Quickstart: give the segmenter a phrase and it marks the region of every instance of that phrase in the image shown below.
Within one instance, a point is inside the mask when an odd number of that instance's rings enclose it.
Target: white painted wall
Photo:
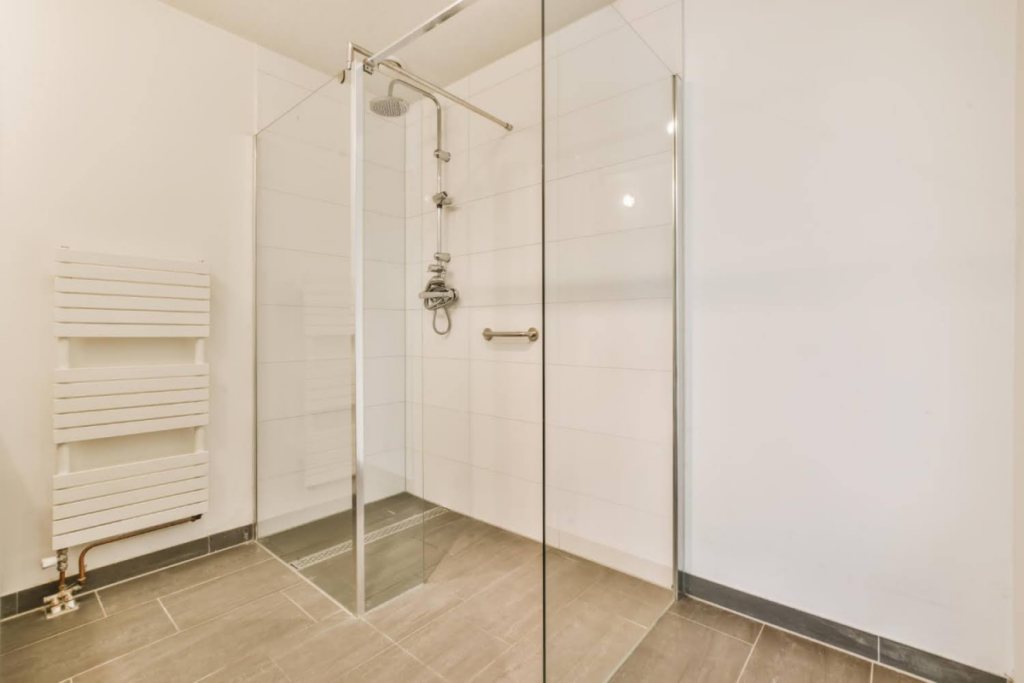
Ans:
[[[207,433],[211,460],[210,510],[201,522],[99,549],[89,556],[93,567],[249,523],[252,518],[252,135],[254,131],[254,46],[155,1],[111,0],[83,3],[66,0],[4,2],[0,28],[0,299],[5,331],[0,337],[0,512],[7,544],[0,567],[5,593],[54,579],[53,571],[41,572],[37,560],[50,554],[51,482],[55,461],[51,433],[51,375],[56,359],[52,328],[52,253],[60,245],[103,252],[209,261],[213,272],[212,334],[207,351],[212,370],[211,423]],[[139,445],[138,457],[169,445],[158,440]]]
[[[1014,148],[1015,2],[961,0],[839,3],[688,0],[685,17],[687,197],[692,385],[686,569],[694,574],[992,671],[1011,669],[1011,574],[1014,252]]]

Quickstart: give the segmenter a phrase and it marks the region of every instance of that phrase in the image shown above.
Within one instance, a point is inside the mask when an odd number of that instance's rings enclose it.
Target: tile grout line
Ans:
[[[99,605],[104,618],[106,618],[109,616],[102,602],[100,594],[100,590],[95,590],[94,594]]]
[[[753,646],[753,643],[751,643],[728,633],[721,631],[698,621],[670,611],[671,608],[665,612],[667,614],[702,627],[711,631],[748,645]],[[763,626],[763,623],[754,621],[759,625]],[[758,629],[758,633],[760,633],[760,629]]]
[[[317,619],[316,619],[307,611],[292,598],[287,593],[288,588],[281,591],[282,595],[306,616],[310,619],[313,624],[319,623]]]
[[[164,604],[161,598],[157,598],[156,602],[158,603],[175,629],[176,633],[180,633],[181,630],[176,623]]]
[[[107,590],[120,585],[180,566],[184,564],[230,550],[254,542],[248,541],[230,546],[214,551],[209,551],[209,537],[206,537],[207,545],[207,551],[201,555],[183,560],[178,562],[112,583],[80,594],[82,598],[87,595],[97,594],[103,590]],[[28,614],[45,609],[44,605],[12,616],[2,621],[9,621]]]
[[[754,642],[751,646],[750,650],[742,668],[736,680],[736,683],[740,683],[745,673],[746,669],[763,632],[765,628],[765,624],[762,623]]]
[[[398,648],[439,678],[444,682],[449,680],[424,662],[402,645],[400,641],[396,640],[376,627],[376,626],[364,618],[365,616],[358,619],[366,624],[372,629],[391,642],[393,646]],[[360,666],[371,661],[377,657],[382,655],[390,648],[386,648],[359,665]]]
[[[304,575],[264,546],[259,541],[255,541],[256,545],[268,552],[274,560],[286,567],[294,574],[299,577],[301,581],[317,590],[318,592],[340,608],[342,612],[354,618],[355,616],[346,606],[322,589],[310,579]],[[315,619],[313,623],[319,623]]]
[[[87,669],[76,674],[78,676],[88,673],[112,663],[126,658],[136,653],[178,636],[182,633],[202,626],[224,616],[235,612],[281,592],[279,590],[242,604],[196,624],[182,631],[178,631],[135,648]],[[149,601],[125,610],[125,612],[135,609],[159,600],[160,599]]]

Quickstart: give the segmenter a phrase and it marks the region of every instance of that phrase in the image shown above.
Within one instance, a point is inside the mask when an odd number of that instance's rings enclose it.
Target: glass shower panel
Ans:
[[[257,468],[257,520],[259,542],[351,609],[355,607],[355,575],[351,560],[354,518],[352,512],[354,333],[351,264],[349,189],[350,99],[349,90],[333,79],[319,89],[280,103],[268,96],[267,106],[277,115],[257,136],[256,180]]]
[[[672,69],[615,6],[603,6],[584,16],[569,14],[575,3],[545,0],[545,330],[545,488],[546,680],[608,681],[673,601],[674,563],[674,229],[673,168],[674,119]]]
[[[371,74],[357,68],[351,86],[353,93],[353,147],[353,216],[357,302],[357,361],[361,366],[357,390],[357,421],[361,442],[357,447],[357,511],[363,511],[355,557],[362,555],[365,610],[370,610],[423,583],[428,555],[424,537],[425,524],[431,517],[407,457],[407,441],[415,438],[414,428],[406,418],[411,409],[407,394],[406,321],[406,138],[408,121],[402,116],[401,101],[388,97],[391,79],[378,70]]]

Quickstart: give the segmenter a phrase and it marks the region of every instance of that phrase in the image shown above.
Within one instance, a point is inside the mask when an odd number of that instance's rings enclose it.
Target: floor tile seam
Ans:
[[[177,624],[168,610],[165,604],[163,603],[161,598],[157,598],[156,601],[160,606],[164,613],[170,621],[173,626],[174,626],[176,633],[181,633],[181,628]]]
[[[201,586],[204,586],[218,580],[261,565],[272,559],[269,557],[260,561],[230,571],[198,582],[177,590],[164,594],[157,595],[144,601],[123,609],[115,611],[114,614],[121,613],[130,609],[133,609],[153,601],[172,597]],[[98,590],[106,590],[112,586]],[[202,557],[208,557],[207,554]]]
[[[75,676],[80,676],[106,665],[127,657],[147,648],[180,635],[188,631],[198,628],[211,622],[255,603],[269,598],[278,593],[282,593],[285,588],[264,595],[254,600],[248,601],[233,608],[203,621],[150,642],[90,668],[75,674]],[[131,608],[132,610],[160,599],[156,599]],[[172,625],[176,627],[175,621],[171,620]],[[165,614],[170,618],[165,609]],[[313,622],[312,625],[318,622]]]
[[[109,616],[106,610],[104,605],[103,605],[99,589],[94,594],[99,605],[104,618]]]
[[[206,586],[214,582],[266,564],[270,562],[272,558],[268,559],[221,576],[211,580],[202,582],[176,592],[156,598],[159,601],[165,600],[181,594],[198,587],[202,586]],[[286,590],[293,587],[299,583],[299,579],[293,582],[253,598],[246,600],[238,606],[240,607],[248,605],[278,593],[282,593]],[[207,619],[204,621],[181,630],[186,630],[207,622],[211,619]],[[234,611],[235,607],[228,611]],[[287,596],[282,596],[287,600]],[[162,607],[165,603],[161,602]],[[165,607],[169,614],[169,610]]]
[[[290,602],[314,623],[319,623],[319,621],[315,618],[296,601],[287,594],[287,589],[280,591],[284,598]]]
[[[619,661],[611,673],[608,680],[614,677],[616,673],[620,670],[636,651],[644,642],[662,618],[668,614],[672,603],[670,603],[664,607],[662,612],[650,627],[644,627],[644,633],[632,646],[629,650]]]
[[[505,650],[489,662],[470,679],[470,683],[476,681],[489,669],[499,661],[506,655],[513,650],[516,644],[508,646]],[[525,637],[516,642],[521,642]]]
[[[86,626],[92,625],[110,618],[107,616],[102,616],[98,618],[73,627],[44,637],[0,654],[1,659],[19,651],[47,641],[57,637],[71,633],[80,629]],[[26,615],[32,612],[27,612]]]
[[[766,625],[762,623],[754,642],[750,649],[736,680],[736,683],[740,683],[745,675],[747,667],[760,640],[760,638],[763,633]]]
[[[459,599],[459,602],[443,612],[439,614],[419,628],[403,637],[399,643],[405,641],[437,621],[441,618],[449,614],[459,607],[466,604],[471,600],[479,596],[502,580],[506,578],[520,567],[518,567],[492,581],[465,598],[459,598],[457,591],[454,596]],[[472,624],[474,628],[480,628],[473,624]],[[437,586],[442,584],[433,584]]]
[[[341,611],[349,616],[354,618],[352,612],[348,610],[346,606],[318,586],[306,576],[269,550],[266,550],[273,560],[275,560],[290,571],[299,578],[299,582],[281,590],[283,591],[292,588],[299,583],[304,583],[312,587],[337,606]],[[257,542],[262,549],[264,547]],[[314,623],[317,623],[314,618]]]
[[[359,618],[361,620],[386,639],[421,665],[440,679],[449,683],[447,678],[446,678],[427,664],[419,659],[416,655],[403,646],[401,642],[391,637],[364,618]],[[390,648],[386,648],[367,660],[364,664],[381,655]]]
[[[180,566],[187,563],[207,557],[217,553],[221,553],[248,543],[232,546],[213,552],[207,552],[201,555],[183,560],[167,566],[156,569],[137,575],[129,577],[102,587],[93,589],[77,594],[79,600],[83,597],[90,595],[98,595],[102,591],[110,589],[120,585]],[[40,605],[39,607],[14,615],[0,621],[7,622],[46,609],[45,605]]]
[[[293,646],[283,651],[274,654],[268,655],[268,659],[280,667],[279,662],[280,659],[296,651],[305,645],[311,640],[331,632],[350,622],[350,619],[344,619],[333,625],[309,635]],[[323,622],[312,621],[294,635],[297,637],[300,636],[308,631],[313,630],[315,626]]]
[[[154,640],[136,648],[123,653],[119,655],[87,669],[77,672],[74,677],[82,676],[93,671],[128,657],[142,650],[180,635],[180,630],[175,632]],[[143,604],[149,604],[148,602]]]
[[[720,630],[701,622],[671,611],[671,607],[665,611],[665,616],[670,616],[692,623],[715,633],[722,635],[752,647],[753,643],[746,641],[741,638]],[[754,621],[759,627],[764,626],[761,622]],[[758,631],[760,634],[760,627]]]
[[[569,603],[579,601],[605,612],[611,616],[620,619],[625,622],[638,626],[648,633],[656,625],[661,616],[665,614],[671,606],[671,603],[663,608],[662,612],[650,627],[629,618],[613,612],[593,602],[585,597],[586,591],[582,591]],[[628,600],[629,596],[620,591],[615,591],[625,596]]]

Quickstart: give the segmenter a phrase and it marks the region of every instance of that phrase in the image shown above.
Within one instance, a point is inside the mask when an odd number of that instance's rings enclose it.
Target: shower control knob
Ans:
[[[438,252],[434,254],[434,259],[440,262],[446,263],[450,262],[451,258],[449,253],[442,252]]]
[[[446,272],[446,268],[445,265],[438,263],[431,264],[427,267],[428,272],[435,273],[440,273],[442,274]]]

